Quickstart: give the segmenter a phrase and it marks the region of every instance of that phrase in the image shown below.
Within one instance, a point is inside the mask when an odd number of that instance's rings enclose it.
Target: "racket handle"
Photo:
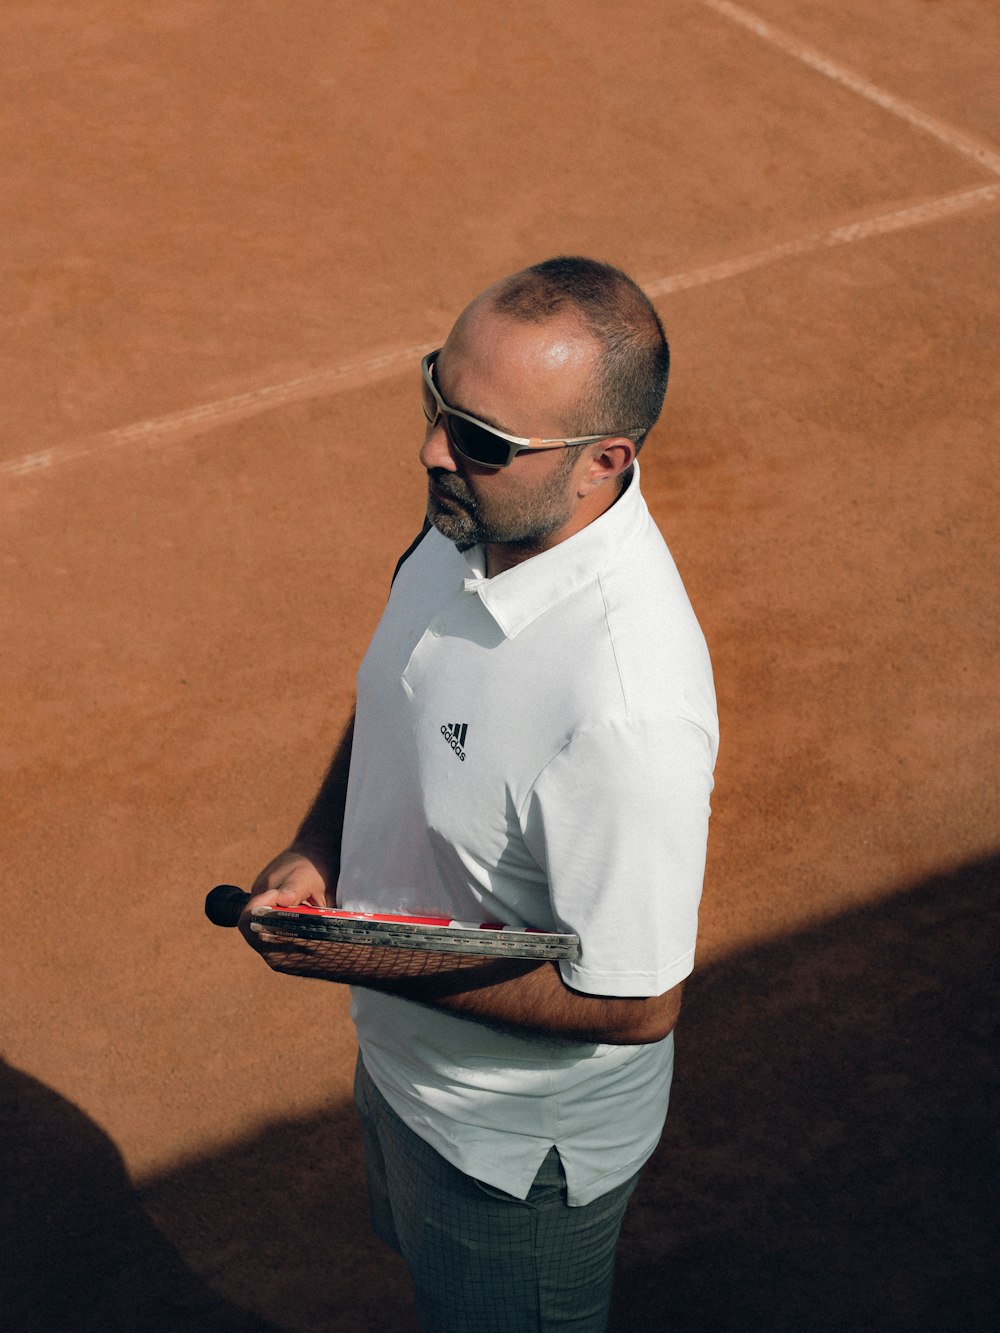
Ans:
[[[250,895],[236,885],[221,884],[215,887],[207,894],[205,902],[205,914],[214,925],[222,927],[235,927]]]

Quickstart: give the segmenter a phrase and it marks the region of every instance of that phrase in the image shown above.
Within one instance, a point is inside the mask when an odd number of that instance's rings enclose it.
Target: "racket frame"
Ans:
[[[447,918],[347,912],[343,909],[319,908],[303,904],[296,907],[260,907],[252,910],[251,931],[296,939],[470,955],[548,960],[574,960],[580,957],[580,939],[574,934],[546,931],[531,927],[519,928],[497,923],[450,922]]]

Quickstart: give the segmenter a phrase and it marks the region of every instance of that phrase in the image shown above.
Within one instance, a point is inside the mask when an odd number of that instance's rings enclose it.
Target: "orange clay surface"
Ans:
[[[753,14],[718,0],[539,0],[501,5],[179,0],[12,0],[3,7],[0,477],[3,734],[2,1307],[16,1329],[281,1329],[404,1333],[415,1326],[405,1272],[369,1233],[350,1083],[355,1047],[341,989],[272,975],[240,941],[203,921],[203,894],[220,879],[245,883],[288,838],[314,792],[351,704],[353,674],[383,604],[393,563],[423,518],[417,359],[484,284],[552,253],[588,253],[620,264],[653,292],[675,350],[667,409],[643,456],[643,486],[685,578],[713,651],[723,730],[697,972],[687,991],[671,1119],[625,1223],[616,1330],[983,1330],[997,1327],[989,1243],[997,1003],[998,700],[997,259],[1000,248],[1000,37],[991,0],[755,0]]]

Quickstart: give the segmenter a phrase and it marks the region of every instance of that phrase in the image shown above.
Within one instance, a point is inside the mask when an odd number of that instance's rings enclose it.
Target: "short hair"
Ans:
[[[588,258],[563,256],[539,263],[502,280],[491,292],[493,309],[523,322],[542,323],[566,311],[574,311],[600,348],[595,382],[579,407],[580,419],[568,426],[578,435],[642,432],[637,442],[637,450],[661,413],[668,380],[670,359],[669,346],[658,314],[643,290],[621,270]]]

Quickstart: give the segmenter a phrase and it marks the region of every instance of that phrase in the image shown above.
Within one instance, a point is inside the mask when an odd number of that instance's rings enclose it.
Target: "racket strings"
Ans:
[[[516,960],[487,955],[380,946],[376,944],[294,939],[286,935],[259,928],[254,932],[259,942],[268,946],[260,951],[272,970],[288,975],[315,976],[348,984],[381,983],[418,979],[435,980],[437,994],[447,989],[450,980],[454,978],[456,989],[469,989],[470,983],[486,985],[508,978],[513,970],[527,971],[541,965],[540,961]],[[478,976],[469,976],[478,970]]]

